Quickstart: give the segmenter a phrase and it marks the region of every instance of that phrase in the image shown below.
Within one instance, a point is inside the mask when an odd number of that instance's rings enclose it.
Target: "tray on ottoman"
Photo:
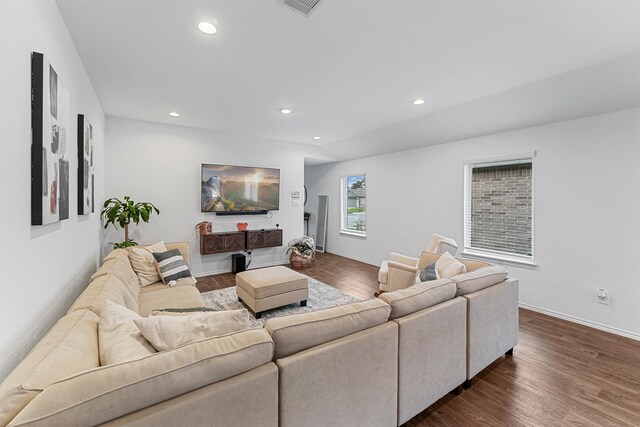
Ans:
[[[238,298],[254,312],[256,318],[260,318],[261,312],[294,303],[300,302],[301,306],[305,306],[308,298],[308,277],[283,266],[277,266],[241,272],[236,275],[236,291]]]

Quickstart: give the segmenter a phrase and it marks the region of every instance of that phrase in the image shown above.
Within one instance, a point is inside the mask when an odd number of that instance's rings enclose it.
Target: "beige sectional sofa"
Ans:
[[[392,426],[402,424],[460,385],[517,344],[517,280],[506,278],[506,271],[486,263],[462,259],[469,272],[449,279],[442,279],[383,294],[380,298],[304,314],[269,319],[264,327],[197,341],[172,350],[155,353],[141,359],[100,367],[97,335],[101,309],[107,298],[144,315],[159,308],[204,306],[197,289],[188,280],[172,288],[159,284],[150,289],[138,288],[125,251],[113,251],[72,307],[0,386],[0,426],[105,425],[309,426],[342,425]],[[167,248],[179,248],[188,264],[188,244],[167,244]]]
[[[248,423],[277,425],[277,368],[273,361],[274,345],[266,330],[251,330],[196,342],[168,351],[155,353],[145,358],[115,365],[99,366],[98,323],[105,300],[111,300],[145,316],[154,309],[204,306],[204,302],[192,280],[181,280],[172,288],[159,282],[140,289],[136,274],[132,270],[126,250],[114,250],[107,256],[99,270],[92,276],[91,281],[69,310],[0,386],[0,426],[66,426],[108,424],[115,425],[244,425]],[[189,265],[189,247],[187,243],[166,244],[167,249],[178,248]],[[246,401],[239,407],[231,396],[242,396]]]

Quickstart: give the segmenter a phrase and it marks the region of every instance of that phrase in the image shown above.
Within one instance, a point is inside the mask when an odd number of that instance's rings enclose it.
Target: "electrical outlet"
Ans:
[[[601,288],[597,290],[596,297],[596,302],[600,303],[601,304],[608,305],[609,303],[609,296],[608,292],[604,289]]]

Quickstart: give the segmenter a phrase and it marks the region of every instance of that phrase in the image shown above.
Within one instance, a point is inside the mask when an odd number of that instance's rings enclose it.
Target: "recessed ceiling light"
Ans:
[[[415,99],[412,103],[415,105],[421,105],[425,103],[425,100],[423,99]]]
[[[281,108],[280,111],[281,113],[287,115],[285,114],[289,114],[293,111],[291,109],[285,108]]]
[[[180,117],[180,114],[177,112],[171,112],[170,111],[169,116],[174,117]]]
[[[209,22],[200,22],[198,25],[198,29],[202,32],[209,35],[212,35],[217,33],[217,29],[215,25]]]
[[[322,138],[319,136],[313,136],[313,139],[315,140],[319,140]]]

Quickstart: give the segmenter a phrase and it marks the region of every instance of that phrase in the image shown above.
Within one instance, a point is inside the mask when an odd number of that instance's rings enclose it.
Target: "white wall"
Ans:
[[[463,238],[463,161],[537,151],[534,168],[535,228],[535,258],[539,267],[530,269],[506,266],[512,276],[520,279],[520,297],[521,303],[640,339],[640,246],[636,243],[640,235],[640,166],[640,109],[629,110],[391,154],[307,168],[304,177],[311,201],[306,210],[316,210],[318,195],[329,194],[330,210],[327,243],[328,251],[377,265],[392,250],[414,255],[425,249],[433,232],[453,236],[462,246]],[[339,235],[339,177],[347,174],[367,172],[367,239]],[[595,290],[602,286],[610,292],[610,306],[595,303]]]
[[[87,283],[99,260],[100,235],[98,214],[79,217],[77,213],[77,179],[76,116],[82,112],[94,127],[96,195],[97,200],[103,199],[104,190],[104,114],[54,0],[3,0],[0,16],[0,43],[2,54],[0,88],[0,128],[2,132],[2,167],[0,171],[1,206],[0,211],[0,258],[3,270],[0,312],[0,380],[6,376],[44,334],[66,311]],[[67,152],[70,162],[70,218],[60,223],[38,227],[30,227],[30,139],[31,135],[30,96],[30,55],[32,51],[42,52],[54,67],[70,94],[70,120],[67,138]]]
[[[283,243],[303,235],[303,204],[301,198],[297,206],[292,206],[291,191],[303,191],[304,179],[304,155],[317,155],[318,147],[229,135],[221,132],[166,125],[108,117],[107,125],[107,197],[131,196],[136,200],[151,201],[161,210],[160,215],[153,217],[149,223],[133,227],[132,238],[140,243],[152,243],[159,240],[172,241],[187,241],[191,244],[192,272],[197,276],[231,271],[231,253],[201,256],[199,252],[199,239],[195,225],[204,220],[213,222],[214,232],[237,230],[237,222],[247,222],[250,229],[275,228],[277,223],[283,230]],[[280,211],[274,211],[272,216],[221,216],[200,212],[200,176],[202,163],[279,168],[281,176],[280,191]],[[253,250],[252,267],[279,264],[288,260],[284,247]],[[122,231],[108,231],[104,250],[109,251],[108,242],[123,241]]]

